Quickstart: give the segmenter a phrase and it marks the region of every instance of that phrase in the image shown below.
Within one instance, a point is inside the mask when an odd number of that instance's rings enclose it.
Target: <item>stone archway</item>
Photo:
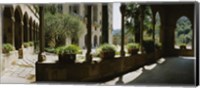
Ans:
[[[29,26],[28,21],[28,17],[27,13],[25,13],[23,18],[25,19],[23,19],[24,25],[24,42],[28,42],[29,40],[28,35],[29,37],[29,33],[28,24]]]
[[[32,24],[32,18],[30,16],[29,23],[29,41],[33,41],[32,36],[33,35],[32,32],[33,34],[32,30],[32,26],[33,22]]]
[[[14,16],[13,12],[13,8],[9,6],[5,6],[4,8],[3,15],[3,43],[9,43],[13,45],[14,45],[14,24],[15,20],[13,14]]]
[[[188,49],[192,49],[193,34],[192,27],[192,23],[189,18],[185,16],[181,16],[180,19],[179,17],[176,23],[175,36],[174,40],[175,40],[174,48],[176,49],[180,49],[180,46],[187,46],[184,48]]]
[[[162,44],[161,43],[161,20],[159,12],[156,12],[155,17],[155,29],[154,31],[155,43],[159,44],[158,43]]]
[[[14,14],[15,20],[15,46],[16,50],[20,50],[18,49],[22,48],[23,38],[23,26],[22,15],[21,8],[19,7],[17,7],[15,11],[15,16]]]
[[[93,42],[95,43],[93,43],[94,45],[92,46],[97,47],[98,43],[97,45],[97,35],[95,35],[94,38]]]

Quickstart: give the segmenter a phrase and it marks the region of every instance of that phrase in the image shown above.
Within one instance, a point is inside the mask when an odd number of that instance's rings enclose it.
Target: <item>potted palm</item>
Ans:
[[[99,50],[100,56],[102,59],[113,59],[115,55],[115,53],[116,51],[114,46],[110,44],[104,44],[102,45],[101,45]]]
[[[59,62],[76,63],[75,62],[76,58],[76,54],[78,54],[81,49],[79,49],[81,48],[76,45],[70,44],[72,45],[64,46],[63,46],[56,48],[56,53],[58,54],[59,58]]]
[[[131,56],[132,56],[137,54],[139,50],[139,44],[137,43],[130,43],[126,45],[128,52]]]

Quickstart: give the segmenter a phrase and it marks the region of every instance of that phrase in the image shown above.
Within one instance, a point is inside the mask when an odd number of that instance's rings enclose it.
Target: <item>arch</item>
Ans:
[[[23,19],[24,25],[24,33],[23,31],[24,35],[24,42],[28,42],[29,41],[28,37],[29,33],[28,26],[29,25],[28,22],[28,15],[26,11],[23,18],[25,19]]]
[[[22,47],[23,37],[23,21],[21,8],[18,6],[17,6],[15,10],[14,16],[15,18],[15,47],[17,50],[21,48]]]
[[[15,20],[13,16],[14,15],[13,11],[13,7],[11,6],[5,6],[3,12],[3,43],[9,43],[13,45],[14,45],[14,22]]]
[[[155,43],[160,44],[161,44],[161,39],[160,41],[161,33],[161,20],[160,13],[158,12],[156,12],[155,17],[155,36],[154,34],[155,39]]]
[[[144,13],[144,19],[143,24],[144,26],[143,29],[144,27],[143,32],[143,40],[153,40],[153,13],[151,7],[147,5],[145,8]]]
[[[32,21],[32,17],[30,17],[29,22],[29,33],[30,33],[29,37],[29,41],[33,41],[32,36],[32,32],[33,34],[32,29],[33,24]]]
[[[174,37],[175,42],[174,47],[176,49],[180,49],[181,46],[187,46],[184,48],[188,49],[192,49],[192,45],[193,37],[192,39],[193,35],[192,26],[192,22],[190,20],[187,16],[181,16],[181,18],[180,16],[178,20],[177,18],[176,24],[176,28],[174,34],[175,32],[175,39]]]
[[[97,35],[95,35],[94,38],[93,43],[94,41],[93,45],[94,43],[94,47],[97,47]]]

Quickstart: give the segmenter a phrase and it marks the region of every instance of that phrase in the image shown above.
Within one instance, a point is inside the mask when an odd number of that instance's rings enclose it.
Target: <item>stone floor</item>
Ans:
[[[193,57],[171,57],[169,58],[162,58],[157,61],[157,63],[156,63],[142,67],[137,70],[133,71],[123,75],[124,76],[117,77],[109,81],[102,83],[98,83],[101,85],[192,85],[195,83],[194,78],[195,78],[194,73],[194,66],[195,58]],[[30,55],[26,57],[23,59],[18,59],[14,64],[4,71],[0,81],[0,83],[9,83],[7,84],[14,83],[31,83],[35,82],[35,63],[37,60],[37,56],[36,54],[34,55]],[[57,60],[58,58],[56,55],[50,54],[47,53],[47,58],[53,60]]]
[[[9,67],[2,72],[2,74],[0,82],[3,83],[9,84],[10,83],[30,83],[35,81],[35,63],[37,60],[37,56],[36,54],[34,55],[30,55],[26,56],[22,59],[19,59],[15,62]]]
[[[195,66],[195,58],[193,57],[171,57],[169,58],[164,58],[160,59],[157,63],[151,65],[147,65],[138,69],[138,70],[130,72],[119,77],[117,77],[111,80],[104,83],[100,83],[100,85],[137,85],[142,86],[140,85],[157,86],[170,86],[168,85],[175,86],[194,86],[195,82]]]

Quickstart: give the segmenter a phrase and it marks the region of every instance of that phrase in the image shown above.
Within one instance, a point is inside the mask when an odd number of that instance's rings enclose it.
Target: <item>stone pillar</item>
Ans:
[[[125,13],[126,5],[122,4],[120,8],[121,14],[121,57],[124,57],[125,56],[124,45],[124,19]]]
[[[92,7],[93,6],[89,5],[87,7],[87,32],[86,36],[87,40],[86,45],[87,46],[86,59],[87,62],[91,62],[92,59],[91,54],[91,46],[92,46],[91,42],[91,38],[92,32],[91,34],[92,24],[91,26],[92,22],[92,18],[91,20],[92,15],[90,14],[92,14],[91,11]]]
[[[108,12],[108,5],[104,3],[102,5],[102,43],[109,43],[108,40],[109,42],[108,38],[109,40],[109,24],[108,19],[109,21]]]
[[[42,62],[45,58],[43,54],[42,53],[44,52],[45,40],[44,27],[44,8],[41,4],[41,6],[39,6],[39,18],[40,16],[39,21],[40,21],[39,24],[40,22],[39,29],[39,41],[40,45],[39,43],[40,47],[39,46],[40,50],[38,56],[38,62]]]

